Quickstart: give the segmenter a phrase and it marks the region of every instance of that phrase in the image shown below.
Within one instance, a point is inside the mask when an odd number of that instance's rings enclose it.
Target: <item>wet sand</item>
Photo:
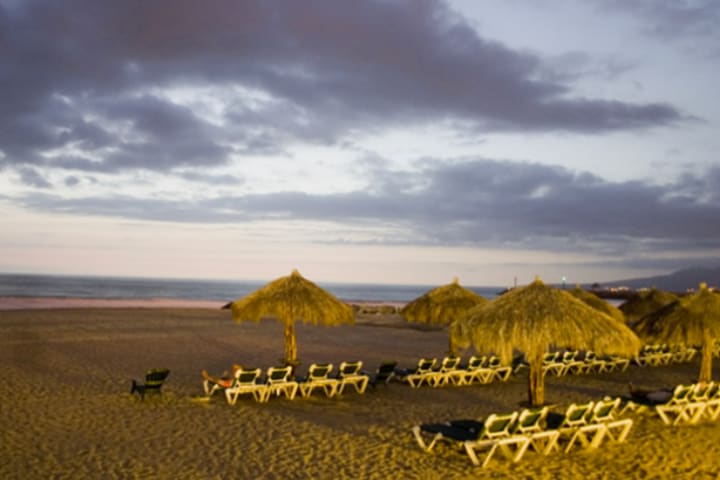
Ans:
[[[414,389],[394,383],[362,395],[347,391],[341,398],[273,399],[264,405],[242,397],[233,408],[219,394],[207,402],[195,401],[202,393],[200,370],[220,373],[234,363],[265,368],[277,363],[283,352],[282,326],[274,320],[235,325],[227,310],[200,308],[39,308],[0,311],[0,363],[2,399],[0,406],[0,479],[150,478],[197,479],[255,478],[284,479],[343,479],[585,478],[630,479],[661,478],[717,478],[720,470],[720,423],[668,428],[656,418],[634,415],[635,424],[625,444],[605,444],[601,449],[543,456],[530,452],[517,465],[498,458],[484,471],[472,465],[463,453],[447,447],[430,454],[420,451],[409,430],[414,424],[514,410],[527,400],[525,372],[506,382],[475,386]],[[395,315],[360,315],[356,325],[329,328],[298,325],[297,333],[301,374],[310,363],[361,359],[371,371],[383,360],[394,359],[403,367],[412,367],[420,356],[442,357],[447,347],[446,330],[409,327]],[[625,372],[546,378],[546,399],[560,411],[570,403],[626,394],[629,380],[638,386],[655,387],[694,382],[699,366],[697,358],[691,363],[659,367],[631,367]],[[172,369],[162,396],[141,401],[129,395],[130,381],[154,366]]]

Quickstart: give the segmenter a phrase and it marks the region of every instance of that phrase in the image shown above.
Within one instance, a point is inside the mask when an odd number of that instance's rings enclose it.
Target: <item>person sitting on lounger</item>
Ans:
[[[227,388],[231,386],[234,378],[236,374],[239,370],[242,370],[242,366],[235,363],[232,367],[232,374],[230,374],[226,371],[219,377],[212,376],[203,368],[202,373],[203,378],[207,381],[218,385],[223,388]]]
[[[672,390],[666,389],[651,390],[641,389],[637,389],[629,382],[629,391],[632,398],[638,401],[645,403],[659,404],[666,403],[671,398],[673,394]]]

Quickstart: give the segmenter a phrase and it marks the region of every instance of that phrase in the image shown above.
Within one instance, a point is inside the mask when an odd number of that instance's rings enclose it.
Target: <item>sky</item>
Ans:
[[[0,272],[218,279],[269,280],[298,269],[305,277],[322,282],[445,284],[457,277],[465,285],[500,286],[529,283],[537,275],[549,282],[602,282],[667,273],[684,267],[720,265],[720,101],[720,2],[713,0],[386,0],[168,1],[0,0]]]

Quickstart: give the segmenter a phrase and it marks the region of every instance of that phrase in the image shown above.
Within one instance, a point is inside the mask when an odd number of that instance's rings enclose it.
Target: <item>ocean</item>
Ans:
[[[0,297],[44,297],[67,298],[116,299],[149,299],[156,298],[171,299],[233,301],[253,292],[267,283],[250,281],[170,279],[111,277],[40,275],[30,274],[0,274]],[[314,282],[329,291],[341,300],[349,302],[391,302],[406,303],[438,286],[373,284],[331,283]],[[488,299],[494,299],[503,287],[465,287]]]

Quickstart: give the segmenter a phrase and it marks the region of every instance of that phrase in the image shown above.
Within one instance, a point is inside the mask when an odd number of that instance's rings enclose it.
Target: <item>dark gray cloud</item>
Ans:
[[[279,1],[153,1],[98,2],[87,0],[0,2],[0,85],[0,146],[2,163],[107,172],[131,169],[169,170],[224,165],[234,154],[282,154],[289,142],[310,141],[332,144],[361,131],[367,132],[391,126],[455,120],[476,130],[600,132],[647,128],[682,121],[686,114],[665,103],[634,104],[610,99],[576,97],[571,84],[542,74],[548,70],[542,59],[527,52],[519,52],[483,36],[441,2],[426,0],[343,2],[324,0],[311,2]],[[198,104],[212,100],[222,107],[211,122],[206,111],[172,96],[173,90],[203,88]]]
[[[21,181],[23,184],[40,188],[49,188],[52,186],[36,169],[27,167],[23,167],[18,170],[20,177]]]
[[[383,238],[384,242],[542,249],[620,255],[630,252],[699,252],[720,248],[720,199],[717,195],[720,178],[720,166],[694,176],[688,175],[675,183],[655,186],[636,182],[609,182],[587,173],[576,173],[563,168],[536,164],[477,159],[460,159],[451,164],[427,159],[417,170],[395,173],[402,181],[381,183],[377,189],[330,195],[314,195],[298,192],[255,195],[207,197],[192,201],[118,196],[66,199],[59,196],[37,193],[14,199],[28,208],[44,211],[110,216],[135,219],[211,223],[219,222],[238,223],[259,220],[302,220],[335,222],[339,225],[390,225],[399,233],[397,238]],[[325,238],[330,243],[341,239]]]

